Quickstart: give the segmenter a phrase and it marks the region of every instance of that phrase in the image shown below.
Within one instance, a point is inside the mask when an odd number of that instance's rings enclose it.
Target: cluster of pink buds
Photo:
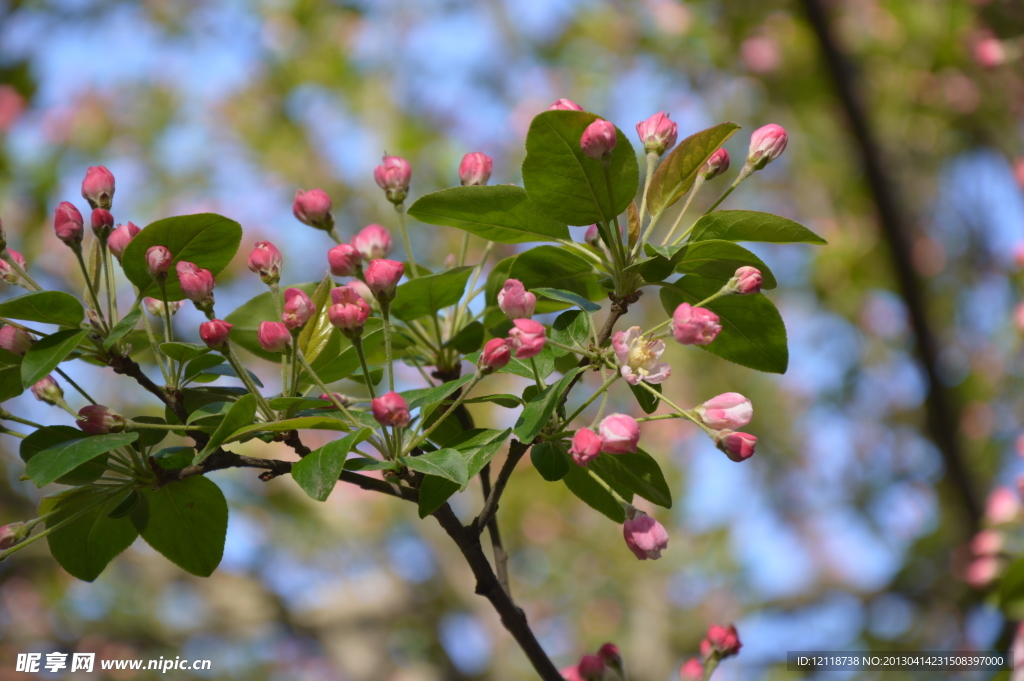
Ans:
[[[1003,555],[1005,540],[1004,532],[1007,525],[1019,521],[1021,517],[1022,505],[1017,493],[1008,487],[1001,486],[994,489],[990,494],[986,503],[984,522],[988,527],[978,532],[972,539],[970,546],[971,558],[964,571],[963,578],[971,586],[979,589],[986,588],[1006,569],[1007,562]]]
[[[356,338],[361,336],[363,328],[371,313],[370,306],[351,284],[331,289],[332,304],[328,309],[328,317],[331,324],[341,330],[343,334],[350,338]]]
[[[575,434],[569,451],[577,465],[585,466],[602,452],[614,454],[636,453],[640,436],[640,425],[634,418],[625,414],[617,413],[606,417],[600,422],[597,433],[588,428],[581,428]]]
[[[472,152],[465,155],[459,165],[458,173],[462,186],[471,186],[486,185],[491,176],[493,165],[493,160],[487,155],[482,152]]]
[[[636,130],[646,152],[656,154],[660,156],[675,145],[678,132],[678,124],[668,119],[670,115],[660,111],[644,121],[637,123]]]
[[[511,320],[522,319],[527,319],[533,316],[537,302],[535,294],[526,291],[521,281],[514,279],[508,279],[497,295],[498,306]]]
[[[6,260],[0,259],[0,279],[9,284],[14,285],[23,285],[21,277]],[[24,270],[26,266],[26,261],[21,253],[11,248],[7,247],[5,249],[12,259]]]
[[[371,400],[371,412],[378,423],[383,426],[390,426],[405,427],[411,420],[408,406],[404,398],[396,392],[390,392]]]
[[[719,625],[710,625],[706,637],[701,641],[700,652],[705,661],[713,657],[719,660],[737,655],[742,646],[735,626],[730,624],[726,627]]]
[[[397,156],[385,155],[381,164],[374,169],[374,178],[378,186],[385,191],[386,198],[395,205],[403,203],[408,191],[411,177],[411,166],[405,159]]]
[[[561,675],[568,681],[612,681],[612,679],[625,679],[624,663],[618,648],[614,643],[606,643],[600,647],[597,653],[584,655],[577,664],[561,670]]]
[[[645,338],[640,326],[634,326],[625,331],[618,331],[613,335],[612,345],[620,366],[620,373],[630,385],[636,385],[642,381],[652,384],[660,384],[670,376],[671,368],[669,364],[660,360],[665,350],[665,341]]]
[[[280,251],[270,241],[258,241],[248,259],[247,264],[250,271],[258,274],[262,282],[271,287],[279,282],[283,261]]]
[[[125,249],[134,237],[142,230],[130,221],[126,223],[119,225],[112,230],[107,240],[107,244],[111,253],[120,262]]]
[[[749,399],[738,393],[723,393],[698,406],[694,411],[706,426],[717,431],[713,436],[716,446],[732,461],[741,462],[753,456],[757,440],[756,436],[734,430],[748,424],[752,418],[753,412],[752,405]]]
[[[76,420],[76,424],[81,430],[89,435],[99,435],[124,431],[127,426],[127,420],[119,414],[102,405],[89,405],[79,410],[78,414],[80,419]]]

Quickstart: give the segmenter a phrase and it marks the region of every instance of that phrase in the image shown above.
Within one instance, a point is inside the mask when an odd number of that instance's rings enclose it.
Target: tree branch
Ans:
[[[495,481],[494,486],[490,491],[480,512],[471,525],[472,530],[478,534],[491,522],[497,510],[500,498],[510,478],[519,462],[531,445],[522,443],[515,439],[512,439],[506,459]]]

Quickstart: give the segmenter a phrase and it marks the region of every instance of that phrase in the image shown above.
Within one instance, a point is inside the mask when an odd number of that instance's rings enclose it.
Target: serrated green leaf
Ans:
[[[690,190],[700,169],[713,153],[741,127],[736,123],[726,122],[696,133],[681,141],[673,151],[663,159],[653,176],[647,194],[648,207],[652,216],[658,215],[676,202]]]
[[[48,375],[52,371],[75,350],[88,333],[87,329],[79,330],[70,329],[57,332],[35,342],[22,358],[21,367],[21,378],[23,387],[27,389]]]
[[[330,292],[335,286],[332,276],[328,273],[321,281],[310,297],[316,313],[299,333],[298,346],[308,362],[314,361],[326,346],[332,333],[336,330],[330,323],[328,312],[330,305]]]
[[[494,394],[464,399],[464,404],[491,402],[507,409],[517,408],[524,405],[520,397],[509,394]]]
[[[525,190],[519,187],[504,185],[457,187],[446,189],[422,196],[408,210],[409,215],[428,224],[449,226],[464,230],[494,242],[509,244],[536,241],[548,241],[571,238],[566,225],[544,215],[530,201]]]
[[[212,352],[211,348],[205,345],[182,342],[164,342],[159,345],[160,352],[171,359],[180,362],[187,362]]]
[[[19,296],[0,303],[0,317],[52,324],[66,327],[77,328],[83,321],[85,314],[82,304],[73,296],[67,293],[58,291],[38,291]]]
[[[468,468],[465,454],[454,449],[442,449],[417,456],[405,456],[400,458],[399,462],[411,469],[425,474],[438,476],[456,483],[461,487],[468,483]]]
[[[592,324],[590,315],[580,310],[570,310],[563,313],[556,318],[549,332],[549,337],[559,343],[570,347],[576,345],[585,349],[591,345]],[[567,352],[552,346],[552,352],[557,355],[563,355]]]
[[[718,211],[702,217],[696,223],[690,237],[690,242],[714,240],[766,242],[771,243],[794,243],[827,244],[825,240],[807,228],[792,220],[768,213],[736,210],[738,211]]]
[[[552,246],[539,246],[499,262],[488,277],[485,288],[487,306],[496,306],[498,293],[508,278],[520,280],[526,289],[549,288],[574,293],[587,300],[607,299],[607,293],[599,284],[599,277],[590,262],[564,248]],[[540,298],[535,309],[537,314],[560,310],[566,307],[565,302]]]
[[[450,347],[454,348],[463,354],[468,354],[481,349],[484,339],[484,325],[478,321],[473,321],[465,326],[454,336],[444,344],[444,347]]]
[[[675,271],[685,274],[693,274],[724,283],[732,278],[739,267],[752,266],[761,271],[763,279],[762,288],[766,290],[774,289],[777,285],[774,275],[765,263],[757,256],[748,250],[730,241],[716,240],[706,240],[686,244],[676,260]]]

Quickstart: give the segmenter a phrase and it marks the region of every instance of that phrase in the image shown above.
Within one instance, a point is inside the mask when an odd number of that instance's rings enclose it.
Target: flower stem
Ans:
[[[536,381],[537,389],[541,392],[547,387],[542,379],[538,368],[535,362],[534,357],[530,357],[530,362]]]
[[[473,388],[482,380],[482,376],[478,373],[471,382],[462,389],[458,398],[447,408],[446,412],[451,413],[460,406],[467,397]],[[410,452],[417,446],[428,438],[431,433],[441,424],[444,419],[443,417],[438,419],[428,428],[424,431],[412,441],[403,450],[403,454]]]
[[[352,338],[352,344],[355,349],[361,365],[364,377],[365,384],[372,400],[376,397],[370,374],[370,370],[366,361],[361,337],[356,336]]]
[[[327,394],[328,398],[341,413],[346,416],[357,430],[363,426],[354,418],[347,408],[335,395],[320,378],[309,364],[301,350],[298,350],[296,356],[302,367],[307,371],[315,383]]]
[[[173,336],[171,321],[171,314],[169,306],[166,285],[166,280],[162,279],[160,281],[161,298],[163,305],[163,316],[164,334],[165,342],[172,342]],[[177,386],[177,368],[174,360],[167,356],[168,366],[168,374],[170,381],[170,387],[174,390]]]
[[[79,244],[72,247],[84,276],[86,281],[87,286],[92,302],[93,308],[100,317],[101,327],[105,333],[108,329],[103,318],[102,310],[99,303],[99,299],[83,257],[82,252],[81,245]]]
[[[88,401],[94,405],[98,403],[63,371],[58,367],[54,370],[59,375]]]
[[[410,279],[418,278],[418,268],[412,251],[405,224],[405,218],[404,203],[397,203],[395,207],[398,218],[399,227],[410,270]]]
[[[563,422],[569,424],[593,402],[598,397],[605,393],[614,382],[621,377],[617,370],[610,378],[606,380],[602,386],[596,391],[579,407],[569,416]]]
[[[35,422],[14,415],[0,407],[0,420],[7,420],[26,425],[39,429],[45,427]]]
[[[33,536],[29,537],[8,549],[0,551],[0,561],[4,560],[10,555],[23,548],[83,516],[97,506],[106,503],[112,494],[104,494],[92,503],[87,504],[77,512],[55,524],[46,528],[45,530]]]
[[[672,238],[676,230],[679,226],[691,203],[696,195],[702,187],[706,180],[704,173],[699,173],[695,181],[687,199],[669,232],[663,240],[661,246],[666,246]],[[680,241],[686,237],[692,229],[692,226],[680,236]]]
[[[586,471],[594,481],[595,481],[613,497],[624,509],[632,506],[630,503],[625,501],[615,490],[592,469],[590,467],[586,467]]]
[[[274,412],[265,398],[259,391],[257,387],[248,374],[246,370],[234,353],[229,342],[221,351],[231,365],[250,393],[254,395],[260,410],[268,421],[273,421],[275,416]]]
[[[106,239],[100,239],[101,259],[104,264],[105,275],[107,290],[108,315],[112,329],[118,320],[117,296],[113,265],[113,258],[108,248]]]
[[[656,391],[644,382],[642,381],[637,384],[642,386],[656,397],[664,402],[677,411],[680,415],[689,420],[706,432],[709,436],[713,436],[715,431],[706,425],[689,410],[685,410],[677,405],[663,394]]]
[[[42,290],[42,288],[27,272],[22,266],[11,257],[7,249],[5,248],[0,255],[4,261],[8,263],[21,278],[27,283],[29,287],[36,291]]]
[[[386,303],[382,302],[380,306],[382,311],[385,346],[389,387],[389,392],[394,392],[394,372],[391,335],[390,310],[390,302]]]
[[[702,681],[710,681],[712,675],[719,663],[717,656],[712,656],[705,662],[705,666]]]

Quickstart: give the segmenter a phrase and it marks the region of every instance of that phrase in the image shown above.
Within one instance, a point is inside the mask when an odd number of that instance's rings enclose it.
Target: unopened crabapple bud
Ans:
[[[31,387],[31,391],[35,398],[40,401],[52,405],[56,405],[63,401],[64,393],[52,375],[48,375],[36,383]]]
[[[589,226],[586,231],[584,237],[584,242],[596,248],[599,248],[602,242],[599,229],[596,223]]]
[[[746,163],[756,170],[762,169],[769,163],[777,159],[784,151],[788,143],[788,135],[784,128],[776,124],[769,124],[756,130],[752,134]]]
[[[222,320],[214,319],[201,324],[199,329],[200,337],[207,346],[215,350],[221,350],[228,346],[230,332],[233,327],[232,324]]]
[[[347,285],[351,288],[372,307],[376,305],[376,299],[373,293],[363,281],[357,279],[349,282]]]
[[[478,363],[481,373],[488,374],[504,367],[508,364],[511,358],[511,351],[505,339],[499,338],[494,338],[486,343],[481,353]]]
[[[989,524],[996,525],[1012,522],[1019,516],[1021,509],[1021,504],[1017,495],[1009,487],[998,487],[990,493],[986,504],[985,519]]]
[[[717,314],[703,307],[693,307],[687,303],[683,303],[678,306],[673,314],[672,330],[675,339],[680,343],[686,345],[708,345],[717,337],[722,328]]]
[[[639,137],[647,153],[655,153],[661,156],[677,142],[678,125],[669,119],[669,114],[658,112],[642,122],[637,123],[636,128]]]
[[[377,224],[370,224],[365,227],[353,237],[351,243],[366,261],[386,258],[391,249],[392,243],[390,233],[383,227]]]
[[[735,626],[730,624],[728,627],[717,625],[711,625],[708,630],[705,640],[709,645],[711,653],[716,655],[720,659],[730,657],[737,655],[742,646]],[[707,647],[702,645],[702,650]]]
[[[734,292],[741,295],[747,295],[759,293],[761,289],[763,278],[760,270],[751,266],[744,266],[737,269],[733,278],[729,282]]]
[[[371,312],[370,306],[351,284],[338,287],[331,290],[332,305],[328,309],[328,317],[331,324],[342,331],[349,338],[357,337],[361,334],[363,327]]]
[[[449,253],[446,257],[444,263],[444,268],[447,270],[453,269],[457,263],[457,256],[453,253]]]
[[[290,347],[291,341],[291,333],[284,323],[265,321],[259,325],[257,336],[258,341],[262,349],[268,352],[275,353],[283,353]]]
[[[757,436],[742,432],[735,432],[728,429],[717,431],[714,436],[714,440],[717,448],[727,455],[729,459],[735,462],[741,462],[753,456],[757,440]]]
[[[702,681],[705,669],[702,661],[698,658],[690,658],[679,668],[679,681]]]
[[[283,306],[282,321],[291,330],[302,328],[316,312],[316,308],[309,296],[302,289],[290,288],[285,291],[285,301]]]
[[[633,417],[625,414],[617,413],[606,417],[599,423],[599,431],[602,451],[612,454],[636,453],[640,434],[640,425]]]
[[[110,234],[114,226],[114,219],[112,214],[108,211],[102,208],[95,208],[91,214],[91,226],[94,234],[101,240],[106,239]]]
[[[602,442],[600,436],[588,428],[581,428],[575,433],[572,441],[572,445],[569,451],[575,463],[581,466],[585,466],[592,460],[598,457],[601,452]]]
[[[751,400],[738,393],[731,392],[721,394],[706,401],[694,410],[705,424],[714,430],[740,428],[748,424],[752,418],[753,411]]]
[[[9,284],[16,285],[21,285],[22,281],[20,276],[6,260],[0,258],[0,279]],[[26,261],[20,252],[8,247],[6,251],[14,261],[24,269],[26,266]]]
[[[590,654],[582,657],[577,667],[579,675],[584,681],[601,681],[604,677],[606,669],[605,663],[599,656]]]
[[[578,665],[574,665],[558,671],[565,681],[583,681],[583,680],[579,673]]]
[[[1003,535],[1000,531],[989,528],[977,532],[973,537],[970,544],[972,552],[975,556],[991,556],[998,555],[1001,551],[1005,543]]]
[[[81,186],[81,194],[89,203],[91,208],[110,209],[115,190],[115,179],[112,173],[105,166],[90,166],[87,171]]]
[[[190,261],[178,261],[175,266],[183,295],[201,308],[211,306],[213,301],[212,293],[215,286],[215,280],[210,270],[200,268]]]
[[[1002,567],[1002,563],[999,558],[992,556],[981,556],[971,561],[967,567],[964,576],[965,581],[971,586],[978,589],[986,588],[990,584],[997,578]]]
[[[409,424],[410,418],[408,406],[404,398],[396,392],[389,392],[371,401],[371,411],[377,422],[383,426],[394,426],[403,427]]]
[[[515,319],[507,341],[509,348],[514,351],[516,359],[528,359],[537,356],[542,352],[546,342],[545,327],[541,324],[531,319]]]
[[[532,317],[536,304],[536,295],[526,291],[522,282],[516,279],[507,279],[502,288],[498,293],[497,298],[499,308],[512,320]]]
[[[342,277],[355,276],[358,268],[362,261],[362,256],[358,249],[354,246],[349,244],[340,244],[328,250],[328,262],[331,273],[335,276]]]
[[[254,250],[250,253],[247,263],[248,268],[253,272],[258,274],[262,282],[269,286],[278,283],[283,262],[283,258],[279,250],[270,241],[259,241],[254,246]]]
[[[387,303],[394,299],[398,283],[404,274],[404,264],[396,261],[384,259],[371,260],[365,272],[365,282],[376,299],[383,303]]]
[[[608,667],[617,672],[620,678],[625,679],[624,668],[624,663],[619,648],[613,643],[609,642],[602,645],[599,649],[597,654],[605,663]]]
[[[606,160],[610,158],[617,142],[615,126],[611,122],[601,119],[597,119],[584,130],[580,140],[580,145],[585,155],[596,160]]]
[[[164,314],[164,305],[163,301],[149,297],[145,297],[143,302],[149,314],[155,317],[162,318]],[[172,316],[182,307],[184,301],[171,301],[167,303],[167,308]]]
[[[482,152],[472,152],[465,154],[460,164],[458,172],[460,181],[463,186],[486,185],[492,173],[493,161],[490,157]]]
[[[730,156],[724,148],[720,148],[714,152],[701,168],[700,174],[703,175],[705,180],[710,180],[724,173],[728,170],[730,163]]]
[[[29,333],[21,329],[8,325],[0,327],[0,348],[16,355],[23,356],[31,347],[34,341]]]
[[[77,247],[82,241],[84,230],[84,223],[82,215],[74,205],[66,201],[60,203],[54,213],[54,229],[57,237],[71,247]]]
[[[151,277],[158,281],[165,280],[173,260],[173,256],[167,246],[157,245],[149,248],[146,253],[148,271]]]
[[[377,166],[374,171],[374,178],[379,187],[385,191],[387,199],[397,205],[403,202],[407,194],[411,177],[411,166],[403,157],[384,155],[382,164]]]
[[[341,404],[346,407],[352,406],[355,402],[354,398],[336,392],[331,395]],[[331,401],[331,396],[326,393],[321,393],[318,399]],[[332,401],[329,405],[322,407],[317,407],[320,409],[325,409],[329,410],[337,408]]]
[[[111,231],[107,241],[108,248],[112,254],[120,261],[123,255],[124,250],[135,236],[142,230],[130,221],[120,225]]]
[[[975,61],[981,66],[985,68],[994,68],[1003,64],[1006,60],[1006,50],[1002,42],[998,39],[992,36],[988,36],[976,42],[973,50]]]
[[[669,537],[666,529],[658,522],[645,513],[630,506],[626,511],[627,518],[623,526],[624,538],[628,547],[639,560],[655,560],[661,558],[661,552],[667,548]]]
[[[330,197],[322,190],[318,188],[305,191],[297,189],[293,203],[293,214],[300,222],[319,229],[330,230],[334,223],[331,213],[332,203]]]
[[[126,418],[102,405],[89,405],[79,410],[78,414],[81,418],[75,424],[84,432],[90,435],[97,435],[124,431],[127,425]]]
[[[12,548],[26,539],[31,531],[28,524],[19,522],[13,523],[0,527],[0,550],[4,550]]]
[[[560,98],[550,105],[548,110],[560,110],[583,111],[583,108],[571,100],[564,98]]]

